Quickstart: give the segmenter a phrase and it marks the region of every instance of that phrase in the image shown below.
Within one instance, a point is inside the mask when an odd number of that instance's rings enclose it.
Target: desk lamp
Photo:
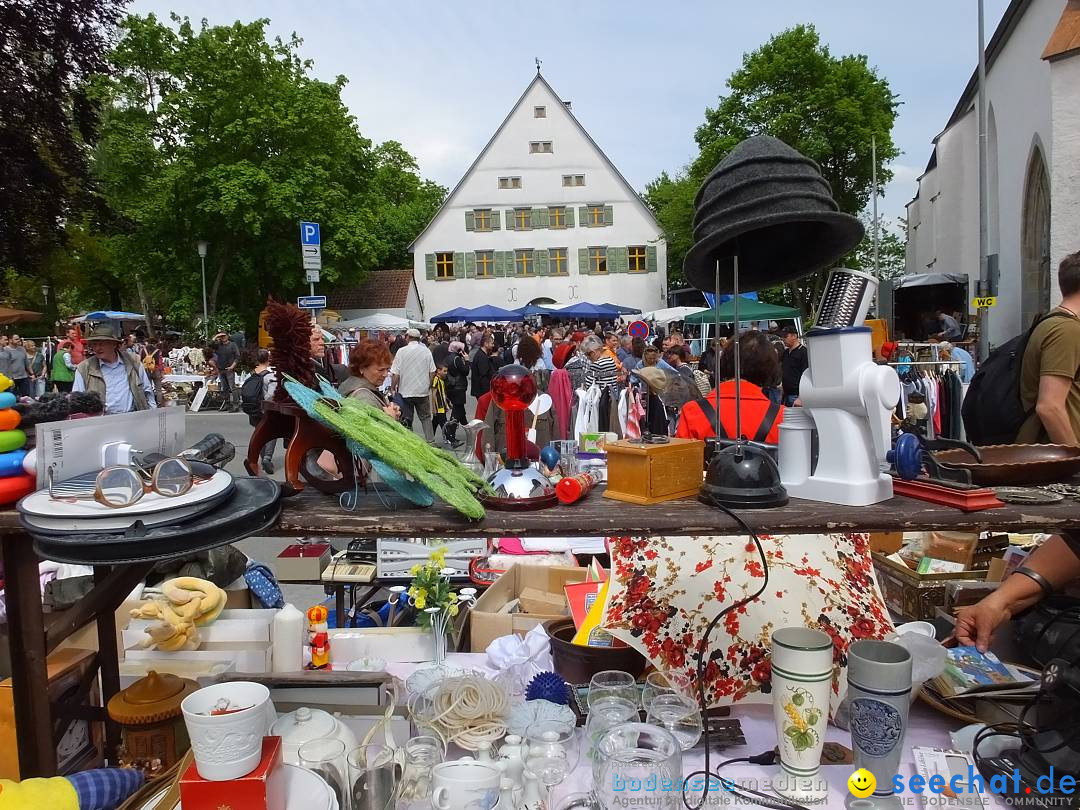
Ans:
[[[482,503],[495,509],[523,511],[548,507],[558,503],[556,491],[550,481],[528,462],[525,446],[526,442],[524,413],[537,394],[535,380],[524,366],[514,364],[502,367],[491,382],[492,401],[506,412],[507,448],[505,466],[486,478],[496,495],[481,496]]]
[[[788,496],[770,451],[742,436],[739,308],[739,288],[760,289],[781,284],[830,267],[855,248],[865,232],[857,218],[839,211],[818,165],[775,137],[757,135],[738,144],[704,181],[695,198],[694,243],[683,264],[687,279],[698,289],[734,294],[736,418],[739,435],[732,442],[719,442],[699,497],[706,503],[729,508],[767,508],[785,505]]]

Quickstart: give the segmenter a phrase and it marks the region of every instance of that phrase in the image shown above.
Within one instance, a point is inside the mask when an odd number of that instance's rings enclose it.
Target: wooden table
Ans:
[[[722,512],[690,499],[649,506],[636,506],[601,497],[596,491],[577,505],[525,513],[489,511],[484,520],[471,523],[441,503],[426,510],[395,502],[389,510],[374,496],[363,496],[356,511],[340,509],[338,498],[308,490],[286,499],[277,532],[286,535],[336,535],[354,537],[469,537],[639,535],[720,535],[740,533],[737,523]],[[150,568],[150,564],[95,567],[96,588],[76,606],[62,613],[42,616],[37,561],[30,538],[19,528],[13,512],[0,512],[0,527],[6,583],[7,609],[13,660],[19,662],[12,677],[20,759],[24,775],[53,776],[56,767],[50,709],[46,690],[45,657],[65,638],[90,621],[97,621],[103,700],[107,701],[120,688],[113,613]],[[901,497],[868,507],[846,507],[793,499],[785,508],[739,512],[754,531],[796,534],[844,531],[907,531],[937,529],[974,532],[988,530],[1026,533],[1080,531],[1080,507],[1068,500],[1052,506],[1012,506],[971,513]],[[116,727],[110,727],[110,743],[117,740]]]

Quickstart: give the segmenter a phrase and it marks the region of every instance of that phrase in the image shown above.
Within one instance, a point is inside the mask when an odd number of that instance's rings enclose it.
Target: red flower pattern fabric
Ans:
[[[705,695],[710,706],[771,701],[770,638],[773,630],[788,626],[805,626],[826,632],[834,641],[834,673],[830,704],[833,713],[846,692],[847,650],[856,639],[882,638],[894,628],[873,573],[867,533],[845,534],[760,536],[768,565],[768,587],[759,598],[728,613],[709,637],[706,650]],[[602,627],[643,653],[652,664],[697,694],[697,652],[707,626],[721,610],[761,588],[765,573],[755,545],[737,537],[611,537],[609,543],[612,563],[611,582]]]

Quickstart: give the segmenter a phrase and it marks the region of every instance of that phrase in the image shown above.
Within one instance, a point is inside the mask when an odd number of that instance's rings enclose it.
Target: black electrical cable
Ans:
[[[758,553],[764,573],[764,580],[758,590],[723,609],[710,622],[698,643],[696,668],[699,706],[703,721],[703,735],[705,747],[703,770],[693,772],[683,781],[682,800],[686,810],[700,810],[706,802],[710,789],[710,782],[714,778],[735,796],[755,804],[778,810],[806,810],[800,805],[791,801],[737,785],[719,776],[719,768],[738,762],[750,762],[754,764],[773,764],[776,759],[775,752],[771,751],[757,756],[732,759],[721,763],[714,774],[710,767],[710,733],[708,719],[708,704],[705,697],[704,674],[706,666],[705,660],[711,633],[727,614],[757,599],[768,588],[769,572],[768,561],[758,536],[738,514],[723,505],[713,503],[716,507],[733,519],[746,535],[752,539]],[[691,779],[704,776],[704,786],[701,800],[696,804],[692,804],[687,794]]]

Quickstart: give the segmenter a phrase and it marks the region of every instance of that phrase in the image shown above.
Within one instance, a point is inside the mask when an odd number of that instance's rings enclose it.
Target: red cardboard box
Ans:
[[[286,770],[283,766],[281,737],[263,737],[262,760],[254,771],[243,777],[228,781],[208,781],[201,778],[193,760],[180,780],[181,804],[185,810],[286,810]]]

